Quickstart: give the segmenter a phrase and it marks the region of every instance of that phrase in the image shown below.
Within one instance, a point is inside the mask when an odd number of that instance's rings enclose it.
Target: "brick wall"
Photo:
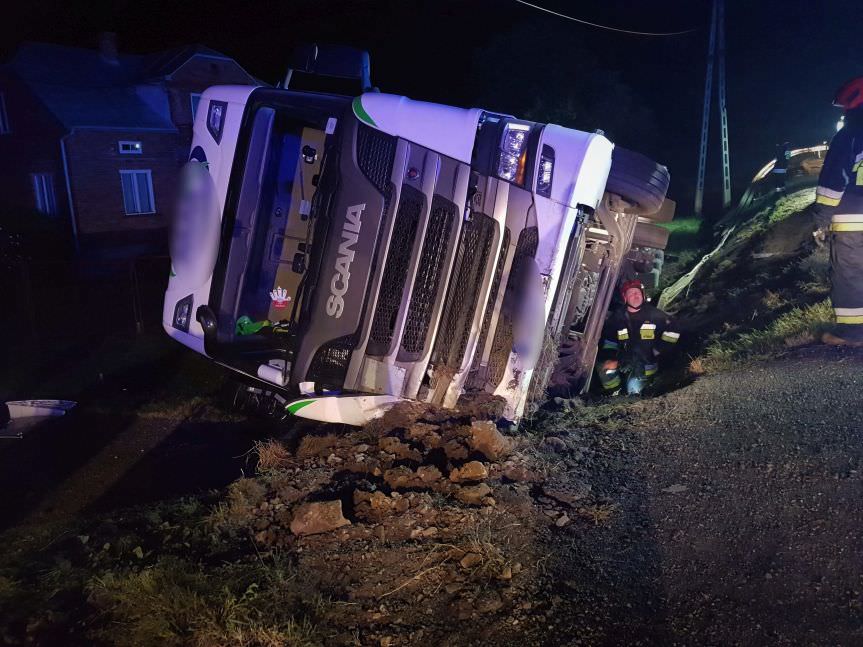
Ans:
[[[11,130],[10,134],[0,134],[0,208],[19,210],[26,213],[35,209],[35,201],[31,173],[52,173],[58,216],[68,218],[68,212],[62,161],[60,151],[60,139],[64,132],[62,126],[21,81],[7,69],[0,67],[0,91],[3,95]]]
[[[113,232],[149,231],[167,228],[179,172],[184,157],[180,137],[177,133],[77,130],[69,137],[67,146],[73,197],[80,236]],[[120,170],[145,170],[151,170],[156,214],[125,215]],[[142,151],[141,155],[119,153],[119,140],[141,141]]]

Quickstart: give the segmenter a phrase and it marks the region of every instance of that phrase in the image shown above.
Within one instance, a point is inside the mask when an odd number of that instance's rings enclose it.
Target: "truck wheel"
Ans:
[[[607,191],[618,195],[637,206],[629,212],[644,216],[648,216],[659,211],[665,198],[670,180],[668,169],[645,156],[616,145],[612,153],[612,163],[606,187]]]

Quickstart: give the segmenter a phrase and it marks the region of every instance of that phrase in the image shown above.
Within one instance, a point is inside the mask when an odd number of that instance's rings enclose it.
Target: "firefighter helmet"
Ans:
[[[837,91],[833,101],[833,105],[842,108],[847,111],[860,107],[863,103],[863,77],[858,77],[844,83]]]
[[[626,292],[630,289],[635,288],[639,289],[644,295],[644,286],[641,280],[637,279],[633,279],[624,282],[621,286],[620,291],[621,296],[625,299]]]

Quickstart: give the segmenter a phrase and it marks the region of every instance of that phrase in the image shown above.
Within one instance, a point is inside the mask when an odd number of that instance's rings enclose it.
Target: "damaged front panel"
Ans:
[[[330,211],[327,241],[322,253],[318,278],[299,337],[292,380],[296,382],[313,382],[329,388],[343,388],[351,352],[356,346],[365,316],[370,281],[379,261],[379,240],[389,214],[392,192],[391,175],[396,146],[396,139],[349,118],[343,138],[339,164],[340,186]]]

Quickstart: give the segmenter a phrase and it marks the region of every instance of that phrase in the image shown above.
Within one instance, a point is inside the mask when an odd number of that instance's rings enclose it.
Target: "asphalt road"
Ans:
[[[702,378],[684,389],[637,405],[628,431],[636,445],[626,492],[638,502],[628,514],[638,546],[631,565],[621,568],[622,599],[641,596],[640,613],[618,616],[620,635],[656,644],[719,645],[863,645],[863,465],[863,352],[815,346],[795,351],[782,358]],[[603,558],[615,563],[630,556],[607,551]]]

